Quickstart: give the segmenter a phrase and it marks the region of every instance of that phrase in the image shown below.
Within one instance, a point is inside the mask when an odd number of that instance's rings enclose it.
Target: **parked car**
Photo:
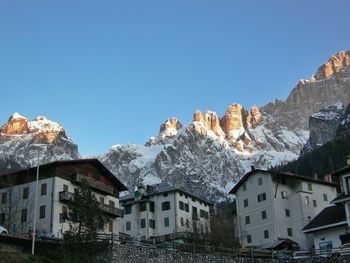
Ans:
[[[6,234],[4,235],[8,234],[8,233],[7,229],[2,226],[0,226],[0,234],[4,234],[2,235]]]
[[[57,241],[60,239],[54,235],[54,234],[50,232],[45,230],[46,229],[37,229],[39,230],[35,230],[35,238],[37,239],[53,241]],[[29,238],[33,238],[34,235],[33,230],[29,230],[27,235],[28,237]]]

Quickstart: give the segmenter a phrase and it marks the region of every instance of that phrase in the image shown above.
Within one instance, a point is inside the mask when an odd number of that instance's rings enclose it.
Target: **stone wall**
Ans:
[[[112,250],[111,258],[105,258],[105,263],[169,263],[167,262],[176,263],[251,263],[285,263],[289,262],[296,263],[331,263],[350,262],[349,258],[336,257],[332,258],[308,259],[289,260],[267,259],[257,258],[241,257],[225,255],[206,254],[182,252],[146,247],[142,247],[130,245],[115,245]]]

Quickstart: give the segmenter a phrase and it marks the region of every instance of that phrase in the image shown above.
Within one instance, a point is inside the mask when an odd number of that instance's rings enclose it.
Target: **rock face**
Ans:
[[[341,123],[344,123],[345,113],[344,105],[340,101],[334,105],[330,105],[322,109],[318,112],[311,115],[309,121],[309,125],[310,133],[309,138],[307,142],[301,151],[301,155],[305,154],[305,153],[315,149],[334,139],[337,135]]]
[[[39,154],[39,163],[45,163],[56,160],[75,159],[79,158],[78,148],[67,136],[63,127],[58,124],[47,119],[46,117],[40,116],[31,121],[17,113],[15,113],[9,118],[8,122],[1,127],[0,132],[0,172],[1,174],[24,168],[35,166],[37,164],[38,152]]]
[[[224,115],[220,118],[215,112],[209,111],[204,112],[196,111],[193,116],[193,122],[179,129],[170,136],[163,136],[163,129],[158,136],[152,138],[145,146],[135,145],[119,145],[112,147],[109,152],[101,156],[101,161],[128,185],[132,187],[141,182],[154,183],[164,180],[190,188],[195,193],[215,201],[224,197],[231,187],[249,170],[251,165],[261,168],[266,168],[284,162],[296,159],[309,137],[309,119],[311,115],[325,107],[340,102],[347,106],[350,100],[350,80],[349,51],[337,53],[318,69],[316,74],[308,80],[301,80],[291,92],[286,101],[277,100],[262,107],[254,106],[250,109],[245,109],[242,105],[235,103],[229,106]],[[312,128],[313,139],[315,144],[322,143],[334,134],[334,129],[323,133]],[[328,123],[315,117],[310,124],[313,128],[314,122],[329,127]]]

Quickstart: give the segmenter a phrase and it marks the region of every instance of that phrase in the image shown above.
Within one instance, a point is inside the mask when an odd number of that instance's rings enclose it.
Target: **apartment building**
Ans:
[[[69,229],[69,225],[64,216],[67,211],[67,205],[73,196],[75,190],[83,180],[90,186],[97,199],[100,201],[102,210],[108,218],[108,223],[105,228],[105,232],[109,233],[111,232],[118,233],[118,229],[117,218],[122,216],[122,211],[119,207],[119,192],[127,189],[98,159],[82,159],[80,160],[58,161],[40,166],[39,170],[38,193],[36,229],[44,229],[59,236]],[[24,233],[33,228],[34,209],[37,167],[23,170],[14,173],[0,176],[0,224],[6,226],[11,234],[18,234]]]
[[[139,239],[153,239],[160,241],[175,239],[188,238],[193,233],[208,233],[210,230],[210,211],[211,203],[203,199],[198,197],[182,188],[181,189],[164,182],[159,184],[143,186],[138,186],[135,192],[120,198],[120,202],[124,209],[124,215],[120,223],[119,229],[123,233]]]
[[[296,243],[300,249],[307,249],[311,247],[313,243],[312,239],[308,237],[301,231],[306,224],[312,220],[312,218],[329,205],[330,200],[336,197],[336,190],[337,184],[308,177],[301,176],[288,173],[280,173],[257,169],[254,169],[245,175],[235,186],[229,193],[236,195],[239,235],[242,246],[253,246],[272,247],[284,240],[288,240]]]

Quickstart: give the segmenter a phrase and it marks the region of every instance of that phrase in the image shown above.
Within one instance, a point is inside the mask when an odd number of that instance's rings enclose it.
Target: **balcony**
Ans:
[[[74,194],[70,192],[65,191],[61,191],[60,193],[59,191],[59,201],[63,202],[67,202],[73,200],[73,196]]]
[[[123,215],[123,210],[112,206],[110,205],[104,204],[100,204],[100,207],[103,212],[110,215],[114,217],[122,217]]]
[[[75,183],[80,183],[84,180],[88,186],[89,186],[94,189],[107,194],[112,195],[113,195],[113,189],[112,187],[107,185],[104,183],[91,178],[81,174],[76,174],[72,176],[72,182]]]

